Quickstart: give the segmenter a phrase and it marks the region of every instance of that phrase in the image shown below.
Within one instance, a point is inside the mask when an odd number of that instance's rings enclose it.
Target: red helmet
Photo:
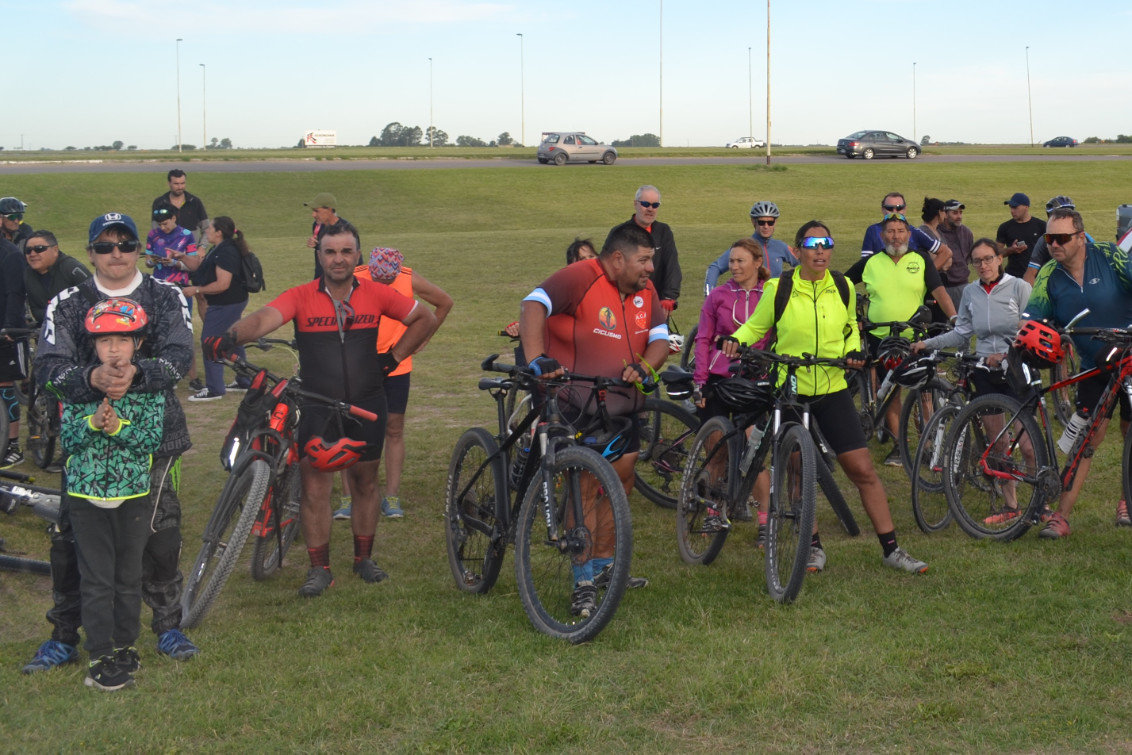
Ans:
[[[1037,366],[1051,366],[1062,361],[1065,352],[1062,343],[1062,336],[1057,330],[1042,322],[1027,319],[1020,327],[1013,345],[1026,353]]]
[[[319,471],[332,472],[348,468],[358,461],[366,447],[366,442],[347,437],[343,437],[333,441],[328,441],[320,436],[314,436],[303,447],[304,454],[309,458],[313,467]]]
[[[143,308],[134,299],[113,297],[98,302],[87,313],[84,324],[87,332],[93,335],[124,334],[139,336],[144,335],[148,324],[148,318]]]

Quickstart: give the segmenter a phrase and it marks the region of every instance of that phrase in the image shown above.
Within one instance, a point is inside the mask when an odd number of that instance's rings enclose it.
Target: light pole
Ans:
[[[751,54],[752,49],[749,45],[748,50],[748,83],[749,105],[749,121],[748,136],[753,137],[753,102]]]
[[[520,144],[525,145],[525,75],[524,52],[524,39],[522,33],[515,33],[520,39],[520,75],[521,113],[521,123]]]
[[[179,54],[179,48],[183,38],[176,38],[176,72],[177,94],[177,108],[178,130],[177,136],[178,152],[182,152],[181,112],[180,79]]]
[[[659,28],[658,32],[659,48],[659,131],[658,138],[661,148],[664,144],[663,135],[663,0],[659,0]]]
[[[1030,73],[1028,52],[1029,50],[1029,46],[1025,47],[1026,60],[1027,82],[1028,104],[1031,148],[1034,146],[1032,110],[1032,98],[1030,82]]]
[[[913,141],[916,141],[917,137],[916,110],[916,62],[913,62]]]
[[[771,163],[771,154],[772,150],[771,143],[771,63],[770,57],[771,51],[771,26],[770,21],[771,17],[770,0],[767,0],[767,88],[766,123],[766,163],[769,167]]]
[[[207,94],[206,81],[206,65],[202,63],[198,65],[202,68],[202,148],[207,150],[207,131],[206,98]]]
[[[429,147],[433,149],[434,143],[433,101],[433,58],[429,56],[429,84],[430,106]]]

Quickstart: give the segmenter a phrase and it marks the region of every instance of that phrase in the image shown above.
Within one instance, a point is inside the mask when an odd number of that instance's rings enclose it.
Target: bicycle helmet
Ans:
[[[348,468],[358,461],[367,444],[363,441],[346,437],[342,437],[334,441],[329,441],[319,436],[314,436],[303,447],[304,454],[310,459],[313,467],[319,471],[332,472]]]
[[[743,412],[750,412],[761,411],[774,402],[774,383],[768,378],[751,379],[740,377],[730,377],[717,382],[714,387],[716,394],[722,402],[734,411]]]
[[[1038,367],[1050,367],[1062,361],[1064,354],[1061,334],[1056,330],[1045,323],[1033,320],[1026,320],[1020,327],[1013,344],[1024,353],[1031,364]]]
[[[591,448],[599,453],[611,463],[621,458],[629,444],[630,436],[634,426],[632,419],[625,416],[609,417],[609,424],[608,428],[602,426],[599,419],[598,423],[588,429],[579,432],[576,436],[581,444]]]
[[[18,214],[22,214],[26,212],[27,204],[14,197],[4,197],[0,199],[0,215]]]
[[[925,355],[915,358],[907,358],[897,365],[893,371],[893,378],[896,383],[904,387],[914,387],[930,374],[933,369],[933,361],[930,355]]]
[[[148,318],[143,308],[134,300],[122,297],[112,297],[96,303],[87,313],[84,323],[86,331],[92,335],[125,334],[136,336],[144,336],[148,325]]]
[[[779,218],[780,214],[779,209],[775,203],[767,201],[758,201],[750,208],[750,215],[752,218],[763,217]]]
[[[677,333],[673,333],[668,336],[669,349],[671,354],[678,354],[682,353],[684,346],[684,335]]]
[[[1059,195],[1050,199],[1046,204],[1045,208],[1047,215],[1051,215],[1054,210],[1063,208],[1066,209],[1075,209],[1075,205],[1072,199],[1063,195]]]
[[[878,346],[876,358],[887,370],[893,370],[903,362],[911,353],[911,345],[908,339],[898,336],[888,336],[881,340]]]

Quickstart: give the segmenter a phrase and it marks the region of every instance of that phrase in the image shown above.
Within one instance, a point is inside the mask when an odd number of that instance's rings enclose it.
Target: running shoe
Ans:
[[[198,654],[200,650],[178,629],[171,629],[162,633],[158,638],[157,649],[160,654],[166,655],[175,660],[186,660]]]
[[[399,496],[387,496],[383,498],[381,508],[382,514],[387,518],[404,518],[404,513],[399,504]]]
[[[1057,539],[1071,535],[1071,528],[1066,518],[1058,512],[1055,512],[1043,528],[1038,532],[1040,537],[1048,539]]]
[[[39,647],[33,659],[21,669],[24,674],[30,674],[50,670],[62,665],[75,662],[78,658],[78,651],[75,646],[55,640],[47,640]]]
[[[190,389],[194,392],[199,392],[205,388],[203,381],[199,378],[195,378],[190,380],[188,384]]]
[[[806,568],[808,573],[817,573],[823,571],[826,564],[827,559],[823,549],[815,546],[811,546]]]
[[[362,578],[364,582],[373,584],[378,583],[388,578],[388,574],[381,569],[372,559],[364,559],[353,565],[353,572]]]
[[[206,388],[205,388],[189,396],[188,400],[192,402],[203,402],[219,400],[223,398],[223,394],[213,394]]]
[[[18,444],[14,442],[10,442],[6,451],[0,468],[7,469],[22,463],[25,459],[24,455]]]
[[[299,590],[299,595],[305,597],[318,597],[328,588],[334,585],[334,579],[329,567],[309,567],[307,578]]]
[[[984,524],[991,525],[1001,525],[1007,523],[1021,515],[1017,508],[1008,508],[996,514],[992,514],[983,520]]]
[[[572,594],[571,612],[573,615],[588,619],[596,610],[597,589],[593,582],[587,581],[577,584]]]
[[[351,520],[351,505],[347,505],[333,512],[333,520]]]
[[[131,646],[115,649],[114,654],[114,658],[119,668],[130,674],[136,673],[141,667],[139,652],[136,647]]]
[[[924,573],[929,569],[927,564],[914,558],[901,548],[898,547],[891,553],[883,558],[883,563],[891,568],[911,573],[916,573],[920,574]]]
[[[84,681],[84,685],[104,691],[117,691],[134,685],[134,679],[129,673],[117,665],[114,655],[106,655],[90,663],[87,677]]]
[[[238,380],[234,380],[225,386],[227,391],[236,391],[245,392],[247,391],[247,387],[239,384]]]
[[[902,467],[903,465],[900,453],[898,448],[894,448],[885,458],[883,462],[885,466]]]
[[[607,588],[611,577],[612,567],[612,563],[605,566],[595,578],[593,583],[596,588],[603,589]],[[649,582],[648,578],[630,576],[627,581],[627,589],[638,589],[647,586]]]
[[[767,539],[767,524],[759,524],[757,534],[756,547],[760,550],[765,550]]]
[[[1127,508],[1126,500],[1121,499],[1118,504],[1116,511],[1115,525],[1119,527],[1132,527],[1132,517],[1130,517]]]

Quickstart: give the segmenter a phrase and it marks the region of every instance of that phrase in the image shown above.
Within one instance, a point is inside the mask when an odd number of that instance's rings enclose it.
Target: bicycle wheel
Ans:
[[[731,526],[727,519],[727,513],[736,497],[739,486],[738,466],[743,445],[730,420],[722,416],[715,416],[705,422],[692,442],[683,478],[676,514],[676,531],[679,554],[685,563],[708,565],[717,557],[725,542]]]
[[[186,575],[182,599],[183,618],[182,628],[191,628],[199,624],[216,599],[234,568],[267,493],[270,471],[265,461],[258,458],[236,475],[229,477],[205,530],[202,547],[191,569]]]
[[[815,516],[815,450],[809,434],[799,423],[789,423],[781,432],[781,437],[776,444],[772,466],[765,567],[767,586],[772,598],[778,603],[792,603],[799,594],[806,571]]]
[[[837,516],[843,528],[848,535],[854,537],[860,534],[860,528],[833,474],[833,466],[837,461],[816,424],[816,422],[811,422],[811,435],[815,445],[816,477],[818,485],[817,494],[824,498]],[[819,505],[815,500],[815,515]]]
[[[265,580],[281,568],[283,560],[301,528],[301,481],[298,463],[286,467],[272,484],[256,518],[252,533],[253,545],[251,573],[254,580]]]
[[[51,566],[49,562],[9,555],[0,553],[0,570],[21,573],[27,573],[39,575],[50,575],[50,568]]]
[[[516,574],[521,602],[532,624],[542,633],[577,644],[591,639],[601,631],[614,615],[627,585],[632,555],[632,535],[629,508],[620,480],[610,464],[590,448],[568,447],[557,452],[554,464],[550,466],[550,512],[542,496],[543,486],[537,482],[528,487],[520,510],[515,541]],[[589,569],[598,572],[593,560],[612,557],[607,583],[599,584],[592,609],[580,611],[574,608],[575,570]]]
[[[644,410],[639,414],[640,421],[641,447],[634,471],[636,487],[645,498],[664,508],[675,509],[690,448],[695,437],[699,424],[697,417],[674,403],[660,399],[651,398],[646,400]]]
[[[57,442],[59,420],[57,416],[60,406],[56,399],[42,390],[34,390],[27,411],[27,420],[28,430],[27,449],[34,463],[43,470],[54,461]]]
[[[1071,339],[1063,339],[1063,345],[1065,349],[1065,355],[1062,361],[1050,368],[1050,386],[1075,374],[1080,370],[1080,360],[1073,347]],[[1063,426],[1067,423],[1075,411],[1074,391],[1070,385],[1051,392],[1053,407],[1057,418]]]
[[[689,331],[685,337],[679,363],[680,367],[686,371],[693,372],[695,365],[695,340],[698,330],[698,324]]]
[[[491,458],[499,451],[495,439],[483,428],[471,428],[460,437],[452,453],[446,484],[445,523],[445,538],[450,568],[458,588],[470,593],[485,593],[491,589],[498,577],[506,545],[506,538],[497,531],[499,513],[507,503],[506,469],[502,457]]]
[[[952,387],[941,379],[936,378],[930,381],[921,388],[907,390],[900,414],[897,444],[900,451],[902,464],[905,472],[911,476],[915,452],[918,447],[922,432],[927,421],[933,414],[944,406]]]
[[[923,428],[913,461],[911,479],[912,483],[911,500],[914,518],[920,529],[926,533],[941,531],[949,526],[953,518],[943,487],[943,471],[944,441],[952,423],[959,412],[960,406],[949,404],[934,413]]]
[[[1020,537],[1033,523],[1034,508],[1043,506],[1046,501],[1039,484],[1039,473],[1050,467],[1042,435],[1032,414],[1023,410],[1017,400],[1002,394],[988,394],[975,399],[960,411],[952,422],[945,440],[943,485],[948,504],[959,526],[971,537],[1007,541]]]

